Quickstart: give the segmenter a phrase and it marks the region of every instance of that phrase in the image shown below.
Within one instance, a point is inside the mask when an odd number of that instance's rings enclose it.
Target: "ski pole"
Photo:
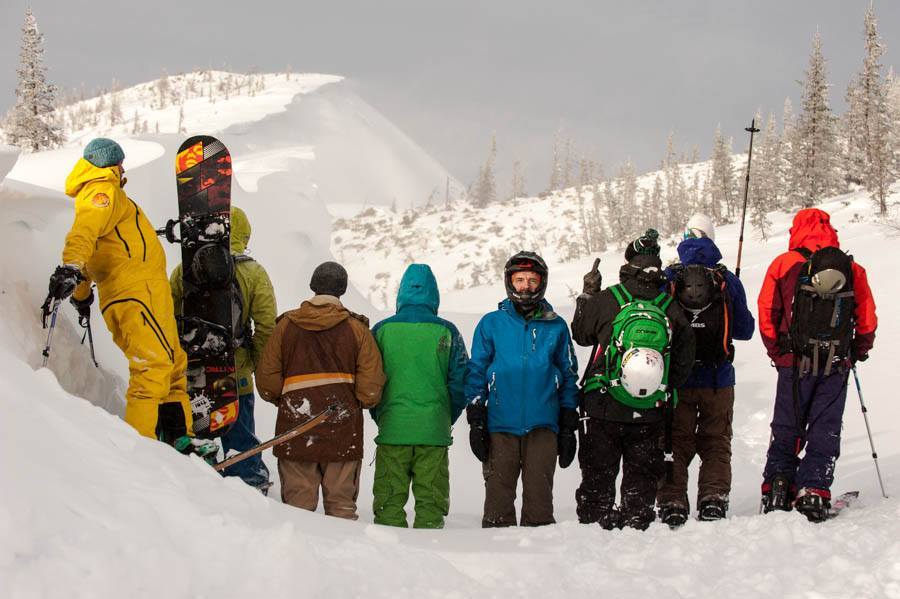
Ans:
[[[877,453],[874,447],[873,437],[871,431],[867,414],[867,409],[864,402],[856,366],[855,363],[852,367],[854,377],[862,412],[864,419],[877,475],[881,489],[882,494],[885,499],[889,496],[886,493],[882,477],[878,463],[878,458]]]
[[[43,358],[42,367],[47,367],[49,359],[52,337],[56,324],[58,312],[61,303],[61,299],[52,299],[52,308],[50,308],[50,298],[49,296],[42,307],[43,311],[42,320],[43,328],[48,328],[47,321],[48,315],[50,320],[49,325],[49,329],[46,342],[42,352]]]
[[[735,271],[735,277],[740,278],[742,250],[744,238],[745,221],[748,198],[748,194],[750,179],[750,170],[752,157],[753,143],[753,139],[754,133],[759,132],[759,129],[755,128],[755,118],[752,119],[750,127],[744,129],[750,133],[750,142],[748,156],[747,168],[745,178],[745,184],[740,231],[738,252]]]
[[[95,367],[99,368],[99,364],[96,358],[90,322],[90,317],[84,319],[84,324],[81,324],[81,319],[79,319],[79,323],[85,330],[85,334],[82,339],[81,343],[84,344],[85,338],[88,340],[90,353],[92,362],[95,364]]]

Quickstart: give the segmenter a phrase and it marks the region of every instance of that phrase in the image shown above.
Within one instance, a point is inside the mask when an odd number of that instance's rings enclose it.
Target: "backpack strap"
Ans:
[[[807,260],[812,256],[813,252],[805,247],[798,247],[791,250],[794,251],[802,255]]]
[[[633,297],[623,285],[618,284],[609,288],[620,308],[633,301]]]
[[[671,295],[665,292],[661,292],[652,302],[652,304],[660,308],[664,312],[666,312],[673,299]]]

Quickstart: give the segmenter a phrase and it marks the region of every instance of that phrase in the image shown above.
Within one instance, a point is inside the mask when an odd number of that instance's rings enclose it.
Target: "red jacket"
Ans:
[[[792,367],[794,356],[790,353],[780,355],[777,341],[779,337],[789,334],[793,297],[802,264],[807,260],[800,253],[792,250],[799,248],[806,248],[813,252],[825,247],[839,247],[837,233],[830,223],[830,216],[824,211],[812,208],[802,210],[795,216],[790,233],[789,250],[776,258],[768,268],[758,299],[759,330],[768,354],[776,367]],[[856,305],[855,314],[856,320],[852,352],[856,355],[865,355],[873,346],[877,324],[874,301],[864,268],[853,261],[853,285]]]

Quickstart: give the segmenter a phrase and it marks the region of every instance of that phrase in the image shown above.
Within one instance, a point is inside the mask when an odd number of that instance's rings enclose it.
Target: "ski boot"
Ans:
[[[725,519],[729,504],[727,497],[719,495],[715,496],[710,496],[703,499],[699,502],[698,511],[698,519],[702,521],[712,521]]]
[[[797,492],[797,497],[793,506],[811,522],[816,523],[822,522],[828,519],[830,508],[830,492],[827,490],[812,488],[802,488]]]
[[[176,450],[185,455],[195,454],[211,465],[217,464],[217,456],[219,449],[218,444],[211,440],[207,439],[201,439],[184,435],[174,440],[173,445]]]
[[[762,489],[763,495],[762,500],[763,512],[768,513],[776,510],[783,511],[791,511],[794,497],[794,492],[789,478],[783,474],[777,474],[770,483],[764,483]]]
[[[603,530],[612,530],[621,527],[621,515],[614,505],[605,507],[597,511],[595,520]]]
[[[667,503],[659,506],[658,514],[661,521],[672,529],[676,529],[685,524],[689,517],[689,509],[677,503]]]

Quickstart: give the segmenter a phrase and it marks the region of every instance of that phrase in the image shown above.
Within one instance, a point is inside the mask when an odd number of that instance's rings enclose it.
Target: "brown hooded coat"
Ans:
[[[338,412],[309,432],[275,448],[274,455],[280,459],[323,463],[359,460],[363,458],[363,408],[371,408],[379,403],[385,379],[380,354],[365,318],[351,313],[336,298],[329,296],[315,296],[300,307],[280,316],[256,368],[256,384],[262,398],[278,407],[275,435],[286,431],[333,404],[340,406]]]

